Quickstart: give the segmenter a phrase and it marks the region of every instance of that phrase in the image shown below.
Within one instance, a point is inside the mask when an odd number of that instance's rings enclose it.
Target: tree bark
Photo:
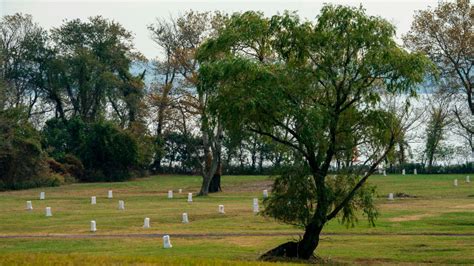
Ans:
[[[208,192],[210,193],[214,193],[222,191],[221,186],[221,182],[222,168],[221,161],[219,158],[218,162],[218,166],[216,171],[212,178],[210,183]]]
[[[203,143],[205,156],[204,161],[201,166],[202,168],[202,172],[203,180],[200,192],[199,193],[200,196],[207,196],[209,192],[209,187],[212,179],[218,168],[220,162],[221,152],[221,136],[223,131],[222,126],[218,122],[217,128],[217,132],[215,133],[207,128],[203,132]]]
[[[306,226],[304,236],[303,234],[303,238],[298,244],[298,258],[305,259],[309,259],[312,255],[313,257],[313,253],[316,249],[319,243],[320,238],[320,234],[324,226],[324,222],[318,221],[314,221],[312,222]]]

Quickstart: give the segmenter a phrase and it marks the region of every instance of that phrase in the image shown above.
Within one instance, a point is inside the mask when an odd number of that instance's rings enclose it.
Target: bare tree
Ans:
[[[440,91],[446,94],[458,97],[462,97],[467,104],[471,116],[474,116],[474,106],[473,91],[474,37],[473,33],[474,9],[469,0],[458,0],[455,2],[440,2],[438,8],[418,11],[415,16],[411,29],[408,34],[404,36],[404,41],[406,46],[413,50],[420,51],[428,55],[432,61],[436,64],[439,70],[443,86],[440,87]],[[453,111],[460,125],[471,133],[474,133],[474,126],[471,119],[463,120],[458,106],[454,106]]]

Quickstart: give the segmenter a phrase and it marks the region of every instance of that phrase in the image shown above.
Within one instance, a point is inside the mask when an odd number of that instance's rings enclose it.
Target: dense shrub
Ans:
[[[84,175],[84,167],[80,159],[75,156],[71,154],[66,154],[63,160],[63,164],[66,170],[69,174],[71,176],[75,178],[76,179],[81,180]]]
[[[132,134],[117,127],[110,122],[101,121],[92,123],[85,123],[78,118],[65,121],[67,120],[54,119],[47,121],[46,125],[43,131],[44,137],[43,144],[51,156],[57,161],[62,163],[67,172],[80,181],[96,182],[101,181],[123,181],[131,178],[139,167],[141,157],[146,157],[146,155],[140,154],[137,141]]]
[[[131,171],[137,166],[138,160],[138,151],[137,144],[132,136],[128,133],[119,129],[112,124],[106,122],[92,124],[88,131],[84,142],[79,153],[79,156],[85,168],[85,175],[82,181],[123,181],[131,178]]]
[[[0,111],[0,190],[13,189],[22,189],[41,186],[52,186],[59,185],[61,180],[49,172],[46,156],[41,147],[40,139],[40,134],[32,126],[28,121],[27,117],[23,111],[19,109],[12,109],[4,111]]]
[[[43,145],[46,149],[49,155],[57,161],[63,162],[67,155],[78,154],[85,140],[86,128],[86,124],[81,119],[73,118],[69,120],[65,120],[57,118],[54,118],[47,121],[43,129]]]

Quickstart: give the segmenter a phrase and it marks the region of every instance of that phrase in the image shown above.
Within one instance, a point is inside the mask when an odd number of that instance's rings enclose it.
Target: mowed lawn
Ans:
[[[299,238],[302,230],[252,213],[252,202],[255,197],[262,198],[262,189],[270,189],[272,181],[268,176],[224,176],[222,180],[223,192],[204,197],[194,197],[192,204],[186,201],[188,191],[196,195],[200,186],[201,177],[195,176],[177,176],[165,175],[118,183],[75,184],[52,188],[44,188],[0,193],[0,238],[0,265],[22,264],[53,265],[73,263],[80,264],[125,264],[200,265],[268,265],[257,260],[262,253],[285,241]],[[317,255],[334,263],[385,264],[460,263],[474,264],[474,183],[465,183],[465,175],[389,175],[385,177],[376,175],[370,178],[371,184],[377,185],[377,203],[380,213],[375,228],[369,227],[365,217],[359,215],[359,223],[352,229],[333,221],[324,229]],[[171,234],[172,249],[162,249],[162,234]],[[403,193],[412,197],[387,200],[388,193]],[[190,224],[181,224],[182,212],[188,212]],[[142,228],[145,216],[151,218],[151,229]],[[97,221],[97,233],[89,233],[91,220]],[[53,217],[45,217],[45,206],[52,207]],[[33,211],[25,211],[27,199],[33,202]],[[118,200],[125,200],[125,210],[118,210]],[[225,214],[218,214],[218,204],[225,205]],[[167,190],[174,190],[174,199],[167,199]],[[90,196],[97,196],[97,205],[90,205]],[[46,191],[46,200],[39,200],[40,191]],[[107,199],[108,189],[113,190],[114,199]],[[455,178],[459,180],[458,188],[452,185]],[[184,193],[177,193],[181,187]],[[54,237],[37,237],[47,235]]]

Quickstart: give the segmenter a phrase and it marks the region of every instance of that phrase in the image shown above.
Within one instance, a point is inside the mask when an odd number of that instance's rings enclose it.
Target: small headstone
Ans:
[[[254,198],[253,201],[253,211],[254,213],[258,213],[259,211],[259,205],[258,198]]]
[[[402,175],[405,175],[406,173],[404,168],[402,171]]]
[[[188,217],[187,213],[183,213],[182,216],[182,223],[189,223]]]
[[[125,210],[124,201],[123,200],[119,200],[118,209],[121,210]]]
[[[188,193],[188,197],[187,202],[192,202],[193,201],[192,197],[192,193]]]
[[[414,175],[417,175],[417,169],[414,169]]]
[[[268,198],[268,190],[264,189],[266,190],[263,190],[263,198]]]
[[[386,170],[383,170],[383,176],[387,176]]]
[[[364,172],[364,176],[367,176],[367,172]]]
[[[40,200],[44,200],[45,198],[45,192],[40,192]]]
[[[32,203],[31,201],[26,201],[26,209],[29,210],[33,210]]]
[[[218,207],[218,211],[220,214],[224,214],[225,213],[224,209],[224,205],[219,205]]]
[[[168,192],[168,198],[171,199],[173,198],[173,192],[174,191],[170,190]]]
[[[388,200],[394,200],[394,196],[393,193],[389,193],[388,198]]]
[[[182,193],[182,189],[179,189],[178,192],[181,193]]]
[[[95,221],[91,221],[90,224],[91,229],[90,227],[91,232],[96,232],[97,228],[96,230],[96,222]]]
[[[456,179],[454,179],[454,186],[457,187],[458,185],[458,180]]]
[[[150,217],[149,219],[148,217],[144,219],[144,226],[142,227],[146,228],[150,228]]]
[[[45,212],[46,210],[46,216],[48,217],[52,216],[52,214],[51,207],[46,207]]]
[[[96,204],[96,196],[92,196],[91,199],[91,204],[94,205]]]
[[[113,198],[113,192],[114,191],[110,190],[108,192],[108,198],[111,199]]]
[[[166,248],[172,248],[172,246],[170,240],[170,236],[168,235],[164,235],[163,238],[163,247]]]
[[[466,183],[470,183],[470,176],[466,176]]]

